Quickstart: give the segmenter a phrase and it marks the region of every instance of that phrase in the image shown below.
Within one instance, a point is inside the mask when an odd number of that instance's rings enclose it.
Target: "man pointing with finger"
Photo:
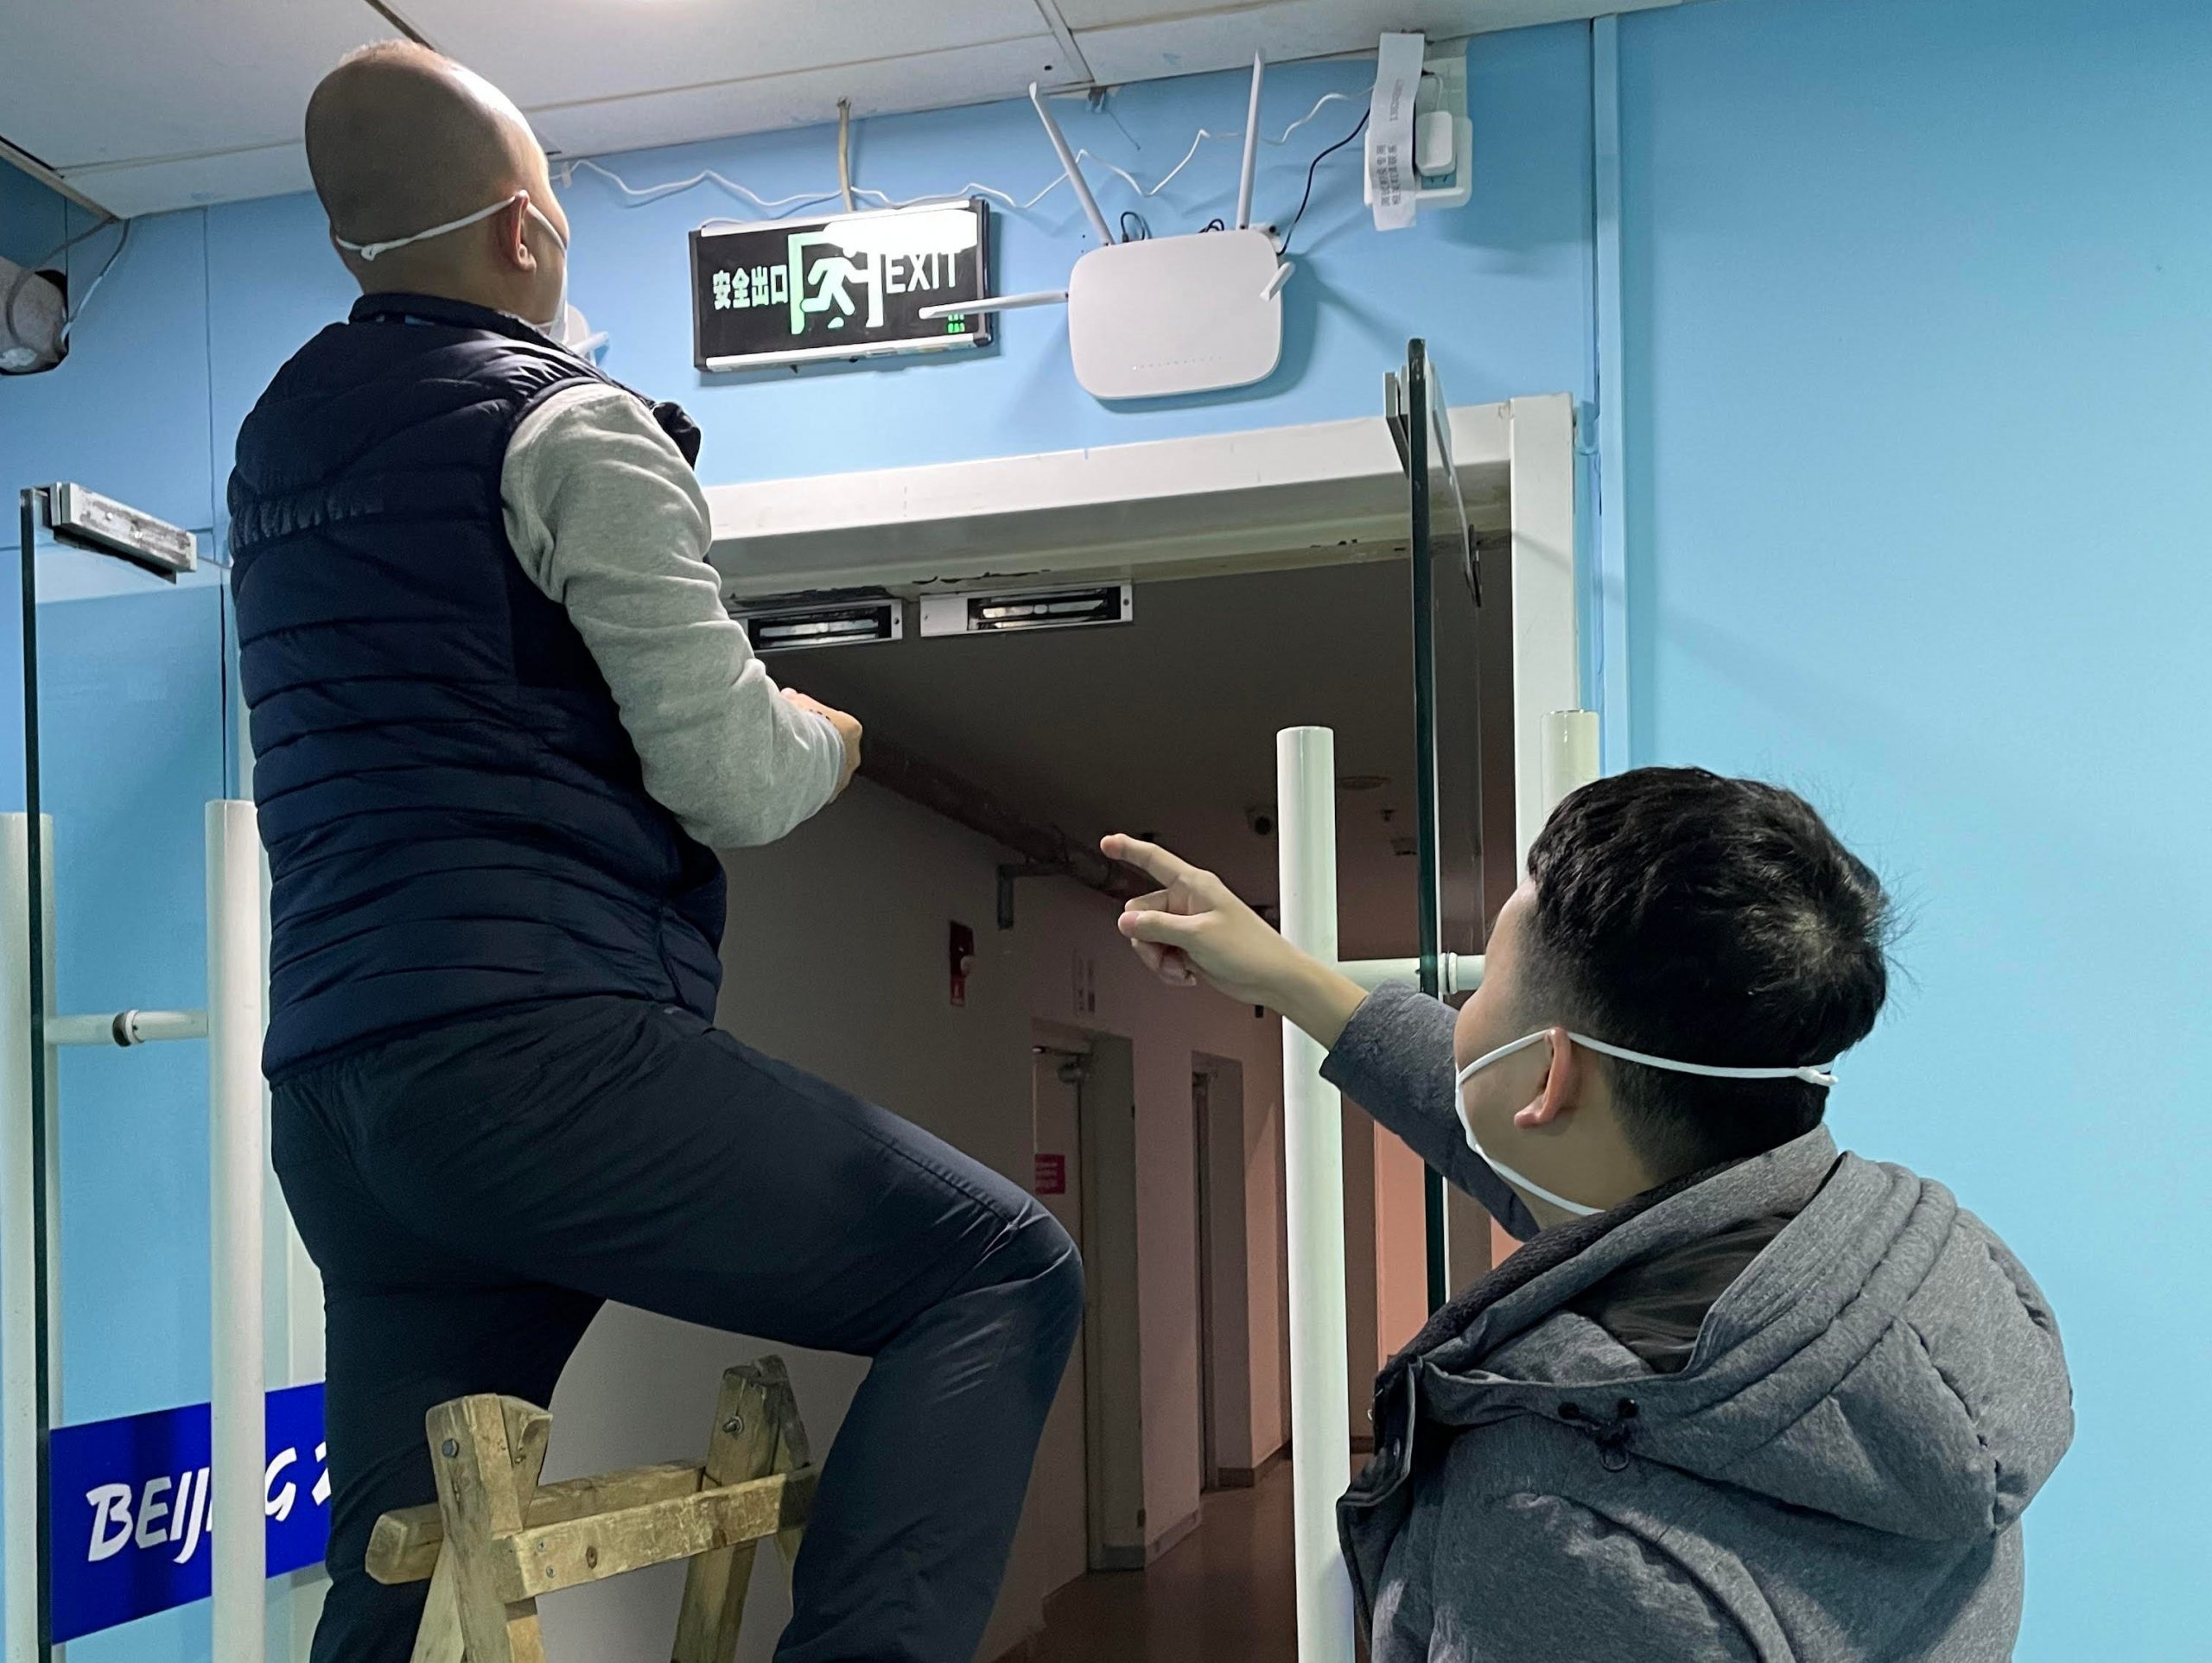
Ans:
[[[1340,1506],[1340,1532],[1376,1663],[1534,1663],[1586,1660],[1915,1663],[2009,1658],[2019,1623],[2023,1514],[2071,1440],[2071,1392],[2053,1316],[2024,1266],[1939,1184],[1839,1151],[1822,1124],[1835,1059],[1871,1031],[1886,993],[1885,895],[1805,802],[1771,785],[1656,768],[1599,780],[1563,802],[1530,850],[1527,879],[1497,915],[1478,992],[1459,1012],[1400,987],[1371,994],[1289,945],[1212,876],[1149,844],[1114,836],[1104,852],[1145,869],[1162,888],[1128,905],[1120,929],[1161,977],[1272,1007],[1330,1050],[1325,1074],[1528,1244],[1440,1311],[1381,1375],[1375,1401],[1376,1456]]]
[[[313,1648],[314,1663],[407,1663],[425,1590],[371,1582],[363,1556],[378,1514],[435,1499],[423,1417],[438,1402],[484,1393],[543,1404],[601,1302],[615,1299],[699,1324],[872,1360],[822,1471],[779,1663],[969,1663],[990,1612],[1042,1428],[1081,1314],[1081,1273],[1066,1234],[1014,1185],[890,1114],[751,1050],[714,1026],[722,957],[781,950],[737,920],[726,949],[721,847],[773,842],[823,808],[854,777],[859,724],[775,687],[720,600],[692,426],[673,405],[652,405],[560,344],[569,229],[526,122],[498,90],[434,52],[396,42],[353,56],[322,81],[307,112],[307,150],[334,244],[364,295],[283,367],[241,428],[229,498],[241,663],[272,883],[270,1075],[276,1166],[326,1288],[332,1585]]]

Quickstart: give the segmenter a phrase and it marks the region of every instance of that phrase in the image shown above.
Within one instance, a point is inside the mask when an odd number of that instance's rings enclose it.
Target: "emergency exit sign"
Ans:
[[[777,221],[694,231],[690,238],[696,365],[702,370],[721,371],[963,348],[988,343],[990,318],[975,311],[925,319],[928,308],[982,300],[988,293],[989,213],[988,201],[979,197],[945,205],[853,213],[809,221]]]

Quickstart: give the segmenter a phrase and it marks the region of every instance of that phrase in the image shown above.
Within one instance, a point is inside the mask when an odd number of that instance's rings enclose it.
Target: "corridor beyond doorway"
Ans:
[[[1045,1629],[1014,1656],[1023,1663],[1282,1663],[1296,1655],[1290,1468],[1281,1463],[1253,1488],[1206,1494],[1198,1529],[1141,1572],[1092,1572],[1066,1585],[1046,1603]]]

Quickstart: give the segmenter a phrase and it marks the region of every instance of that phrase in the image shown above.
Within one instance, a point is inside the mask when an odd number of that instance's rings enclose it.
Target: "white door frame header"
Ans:
[[[879,587],[912,595],[938,585],[1021,576],[1116,578],[1185,576],[1401,556],[1406,547],[1403,470],[1381,416],[1012,457],[709,486],[715,562],[732,600],[816,591]],[[1452,409],[1452,442],[1470,513],[1479,530],[1506,530],[1516,475],[1536,466],[1529,428],[1549,442],[1571,435],[1555,470],[1572,490],[1572,399],[1554,395]]]

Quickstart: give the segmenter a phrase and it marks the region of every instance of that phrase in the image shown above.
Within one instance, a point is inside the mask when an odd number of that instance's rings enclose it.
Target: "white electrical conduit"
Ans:
[[[1336,1530],[1336,1506],[1350,1483],[1351,1428],[1344,1368],[1348,1351],[1340,1096],[1321,1076],[1325,1049],[1294,1025],[1284,1023],[1283,1046],[1294,1542],[1294,1590],[1299,1663],[1351,1663],[1354,1653],[1351,1591]],[[1338,960],[1333,733],[1322,727],[1281,731],[1277,742],[1280,900],[1282,933],[1293,945],[1328,963]]]
[[[1418,956],[1349,962],[1338,965],[1338,969],[1357,986],[1370,993],[1387,984],[1398,983],[1419,986],[1422,962]],[[1440,957],[1440,995],[1446,998],[1473,992],[1481,983],[1484,960],[1481,955],[1446,954]]]
[[[130,1047],[145,1044],[207,1038],[208,1029],[206,1012],[128,1010],[111,1013],[92,1013],[48,1018],[46,1026],[47,1043],[58,1046],[101,1046]]]
[[[265,1000],[261,920],[261,856],[255,807],[251,802],[215,801],[207,807],[208,1045],[211,1171],[213,1656],[226,1663],[263,1663],[265,1642],[265,1344],[263,1290],[265,1147],[261,1056]]]

